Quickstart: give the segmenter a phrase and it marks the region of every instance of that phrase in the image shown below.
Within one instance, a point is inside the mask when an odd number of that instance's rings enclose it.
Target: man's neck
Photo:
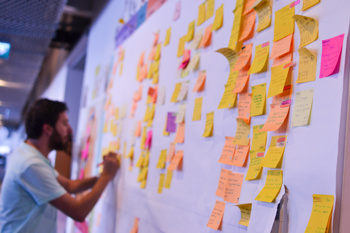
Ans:
[[[49,154],[51,150],[49,148],[47,143],[43,142],[43,140],[41,139],[30,139],[26,140],[26,143],[31,146],[35,148],[40,152],[47,158],[48,158],[48,154]]]

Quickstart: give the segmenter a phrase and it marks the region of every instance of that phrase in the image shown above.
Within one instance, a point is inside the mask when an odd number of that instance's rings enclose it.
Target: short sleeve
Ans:
[[[51,201],[65,194],[66,192],[64,188],[58,183],[54,169],[48,165],[44,163],[35,163],[28,166],[20,176],[20,180],[23,186],[30,194],[38,205],[40,205]]]

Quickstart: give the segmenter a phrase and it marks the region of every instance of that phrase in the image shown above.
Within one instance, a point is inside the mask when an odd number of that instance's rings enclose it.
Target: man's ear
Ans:
[[[44,124],[43,127],[43,134],[50,136],[52,135],[53,131],[53,127],[48,124]]]

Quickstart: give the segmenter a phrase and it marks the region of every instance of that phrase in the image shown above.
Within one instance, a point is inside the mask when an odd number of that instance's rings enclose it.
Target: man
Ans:
[[[2,189],[0,204],[0,232],[5,233],[26,232],[45,233],[56,232],[56,219],[57,209],[61,210],[65,214],[77,221],[83,221],[96,203],[109,182],[114,176],[119,168],[119,164],[115,153],[110,152],[108,155],[104,156],[103,165],[103,171],[99,178],[90,178],[82,180],[70,180],[58,174],[51,165],[48,159],[49,151],[62,149],[67,141],[72,130],[69,124],[67,113],[67,108],[65,103],[45,99],[41,99],[36,101],[29,111],[25,121],[25,127],[27,135],[27,140],[8,157],[8,163]],[[72,196],[68,193],[77,193],[86,190],[92,188],[91,191],[79,199]]]

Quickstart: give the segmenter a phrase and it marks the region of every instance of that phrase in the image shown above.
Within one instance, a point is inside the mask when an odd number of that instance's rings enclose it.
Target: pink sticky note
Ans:
[[[79,177],[77,178],[82,179],[84,178],[84,174],[85,172],[83,168],[81,170],[80,168]]]
[[[322,78],[327,77],[338,72],[339,72],[341,56],[342,48],[343,44],[344,34],[341,34],[341,35],[325,40],[322,41],[322,52],[321,65],[320,76],[318,77]]]
[[[178,2],[177,2],[174,13],[173,20],[173,21],[177,21],[180,17],[181,9],[181,1],[180,1]]]
[[[145,143],[145,147],[149,149],[151,148],[152,141],[152,137],[153,131],[151,130],[147,132],[146,142]]]
[[[89,227],[87,222],[85,221],[83,222],[75,222],[75,226],[79,229],[81,233],[88,233],[89,231]]]

